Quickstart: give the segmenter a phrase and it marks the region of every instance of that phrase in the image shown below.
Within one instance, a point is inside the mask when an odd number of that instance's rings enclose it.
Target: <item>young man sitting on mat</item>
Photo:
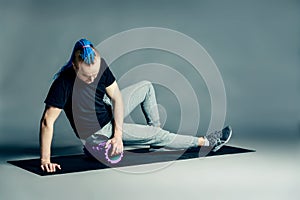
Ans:
[[[230,140],[232,133],[231,127],[227,127],[222,130],[216,131],[203,137],[199,137],[176,134],[160,128],[160,123],[155,93],[153,85],[148,81],[142,81],[125,88],[121,92],[115,78],[104,60],[99,53],[93,46],[91,42],[85,39],[80,39],[75,45],[70,59],[66,65],[56,74],[45,101],[45,107],[40,124],[40,140],[41,166],[42,170],[49,172],[54,172],[62,167],[57,163],[52,163],[50,159],[51,154],[50,150],[52,140],[54,123],[63,109],[77,137],[81,139],[85,145],[91,143],[97,143],[102,137],[107,138],[106,146],[111,145],[113,155],[123,153],[123,145],[131,144],[146,145],[150,145],[154,147],[163,147],[173,149],[185,149],[193,147],[206,146],[210,146],[215,152]],[[147,121],[147,125],[123,123],[123,119],[138,105],[141,105],[144,114]]]

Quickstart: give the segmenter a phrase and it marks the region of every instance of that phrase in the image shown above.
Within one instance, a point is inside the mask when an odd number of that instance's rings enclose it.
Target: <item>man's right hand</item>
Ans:
[[[61,166],[60,165],[56,163],[52,163],[49,161],[41,161],[41,167],[44,172],[46,170],[48,172],[55,172],[57,167],[59,169],[61,170]]]

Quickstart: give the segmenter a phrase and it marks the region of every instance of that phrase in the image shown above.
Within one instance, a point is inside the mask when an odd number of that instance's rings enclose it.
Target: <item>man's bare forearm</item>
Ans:
[[[121,93],[115,96],[117,97],[112,101],[113,105],[114,123],[114,137],[122,137],[123,127],[124,111],[123,102],[122,98]]]
[[[51,145],[53,134],[53,125],[46,125],[42,122],[41,121],[40,128],[40,155],[41,161],[50,162],[51,152]]]

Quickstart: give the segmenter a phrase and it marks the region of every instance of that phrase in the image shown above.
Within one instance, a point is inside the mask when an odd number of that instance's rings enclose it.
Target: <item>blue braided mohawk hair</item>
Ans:
[[[92,48],[93,46],[93,44],[88,40],[84,38],[79,40],[75,43],[71,56],[71,57],[67,63],[67,64],[62,67],[61,68],[54,76],[54,79],[58,78],[59,75],[64,71],[72,67],[73,66],[72,62],[74,61],[75,57],[75,52],[78,50],[80,50],[80,56],[83,61],[87,64],[91,64],[94,63],[95,53]]]
[[[81,57],[83,61],[87,64],[92,64],[94,61],[95,54],[92,48],[93,46],[93,44],[89,41],[86,39],[82,39],[78,41],[78,42],[81,46],[83,48],[80,54]],[[74,45],[76,46],[77,43]]]

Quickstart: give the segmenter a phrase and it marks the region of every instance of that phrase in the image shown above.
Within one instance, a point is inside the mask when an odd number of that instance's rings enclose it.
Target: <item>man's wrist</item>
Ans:
[[[41,163],[50,163],[50,158],[48,159],[49,158],[44,159],[46,158],[42,158],[40,159]]]
[[[114,137],[117,138],[122,138],[122,132],[120,131],[115,131],[114,133]]]
[[[116,134],[115,133],[114,138],[117,138],[122,139],[122,135],[118,135]]]
[[[50,154],[48,153],[41,153],[40,156],[40,160],[43,161],[50,161]]]

